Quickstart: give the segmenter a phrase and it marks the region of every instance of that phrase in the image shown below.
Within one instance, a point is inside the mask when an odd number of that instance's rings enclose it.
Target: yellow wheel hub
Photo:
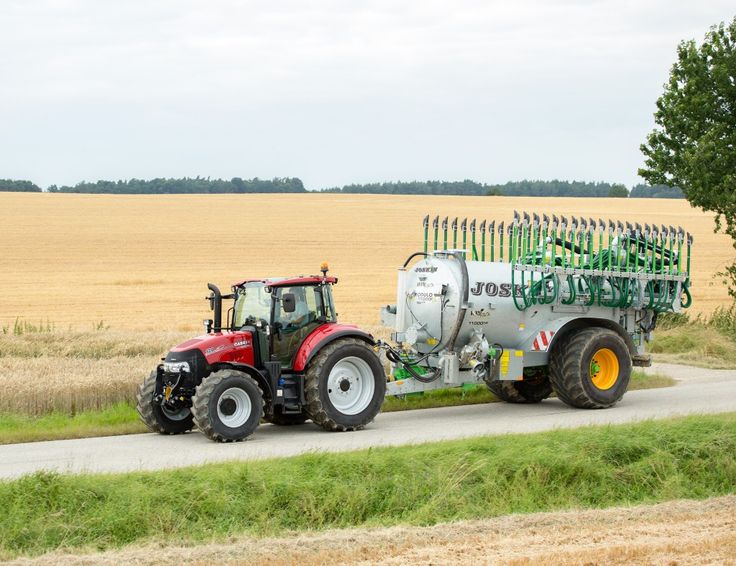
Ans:
[[[607,348],[602,348],[595,352],[592,358],[590,366],[590,376],[593,383],[599,390],[607,390],[614,386],[618,379],[619,375],[619,362],[617,357],[613,351]]]

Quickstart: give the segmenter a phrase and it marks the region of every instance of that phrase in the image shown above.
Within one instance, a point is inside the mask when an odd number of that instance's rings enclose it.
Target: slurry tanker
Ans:
[[[299,425],[309,420],[330,431],[358,430],[371,422],[380,410],[385,395],[399,395],[483,383],[499,398],[510,403],[539,403],[553,393],[568,406],[589,409],[608,408],[624,397],[633,367],[651,364],[645,348],[661,312],[678,312],[690,306],[690,260],[693,237],[682,228],[516,213],[508,223],[425,217],[423,250],[410,254],[398,271],[396,304],[381,308],[381,323],[394,329],[389,342],[376,339],[356,326],[338,323],[331,289],[338,281],[323,264],[320,275],[242,280],[232,286],[232,292],[224,296],[214,284],[208,284],[214,319],[205,321],[205,334],[174,347],[137,390],[137,407],[143,422],[152,430],[166,435],[187,432],[196,426],[211,439],[224,442],[242,440],[254,432],[262,419],[277,425]],[[222,301],[232,301],[223,323]]]

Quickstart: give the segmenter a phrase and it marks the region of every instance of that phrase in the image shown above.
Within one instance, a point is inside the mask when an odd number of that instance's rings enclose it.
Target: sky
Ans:
[[[0,178],[28,179],[42,186],[72,184],[84,180],[198,176],[217,178],[299,177],[309,189],[394,180],[474,180],[491,184],[524,179],[557,179],[638,183],[637,168],[643,164],[639,147],[654,124],[653,113],[681,39],[701,40],[710,26],[736,16],[734,0],[520,0],[516,1],[470,0],[270,0],[266,1],[190,0],[1,0],[0,5]]]

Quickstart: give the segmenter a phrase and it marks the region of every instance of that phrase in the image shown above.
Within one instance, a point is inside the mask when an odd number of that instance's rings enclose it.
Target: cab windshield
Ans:
[[[249,282],[237,289],[234,310],[234,317],[233,326],[237,329],[247,324],[253,324],[261,320],[265,323],[268,323],[270,319],[271,303],[271,294],[267,292],[265,284],[261,282]]]

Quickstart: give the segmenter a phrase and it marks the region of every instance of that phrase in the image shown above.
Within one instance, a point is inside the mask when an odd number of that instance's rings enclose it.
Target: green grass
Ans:
[[[736,492],[736,413],[531,434],[481,438],[415,446],[382,448],[342,454],[309,454],[291,458],[245,463],[216,464],[176,470],[110,475],[64,475],[41,473],[0,483],[0,559],[36,554],[55,549],[87,548],[101,550],[136,543],[162,542],[188,544],[205,541],[221,541],[233,535],[274,535],[286,532],[346,527],[405,524],[416,525],[558,509],[592,508],[657,502],[681,498],[707,498]]]
[[[648,348],[657,361],[688,364],[707,368],[736,369],[736,303],[730,307],[717,309],[710,317],[697,317],[693,319],[686,315],[672,313],[658,316],[658,326],[654,333],[654,339]]]
[[[111,407],[93,411],[82,411],[72,416],[64,413],[52,413],[38,417],[16,414],[0,413],[0,444],[62,439],[128,434],[147,431],[146,427],[141,423],[134,407],[127,403],[120,403]]]
[[[128,434],[148,432],[140,420],[133,405],[126,403],[120,403],[111,407],[99,410],[81,411],[72,416],[64,413],[53,413],[38,417],[16,414],[0,413],[0,444]],[[483,386],[472,386],[464,389],[460,388],[427,392],[420,395],[411,395],[402,399],[390,397],[384,402],[383,411],[388,412],[426,408],[486,403],[499,401]],[[648,376],[640,372],[633,372],[629,390],[671,386],[675,381],[665,376]]]

